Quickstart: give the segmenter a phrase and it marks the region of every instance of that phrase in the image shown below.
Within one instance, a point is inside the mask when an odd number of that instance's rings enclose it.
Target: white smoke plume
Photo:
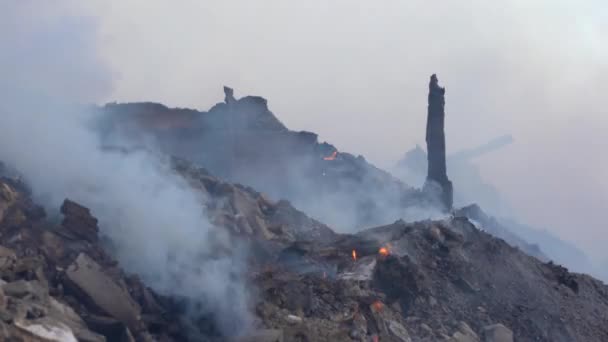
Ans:
[[[108,101],[130,101],[153,100],[172,106],[207,109],[217,101],[219,86],[227,83],[243,94],[257,94],[268,98],[280,119],[291,129],[313,131],[342,150],[361,154],[378,166],[389,167],[416,143],[424,144],[427,85],[429,74],[437,72],[441,85],[446,87],[446,133],[448,153],[476,146],[502,134],[512,134],[515,144],[475,160],[484,179],[495,185],[520,219],[571,241],[598,259],[608,259],[604,213],[608,210],[606,173],[608,169],[605,134],[608,124],[604,102],[608,71],[608,45],[604,43],[608,34],[608,7],[605,0],[507,0],[499,3],[481,0],[457,1],[394,0],[380,1],[346,0],[312,0],[299,2],[279,0],[252,1],[248,0],[216,1],[184,0],[180,2],[125,0],[98,7],[104,30],[112,37],[105,42],[107,57],[123,76]],[[86,2],[109,3],[104,0]]]
[[[235,333],[248,326],[247,293],[242,278],[242,258],[210,255],[217,244],[230,245],[230,241],[213,228],[205,215],[203,204],[205,199],[195,192],[158,157],[144,152],[127,155],[102,151],[98,145],[97,136],[87,129],[88,115],[83,104],[93,103],[112,89],[111,72],[99,57],[96,22],[79,10],[76,2],[13,1],[4,2],[0,11],[0,50],[0,160],[19,170],[31,186],[37,199],[56,212],[63,199],[67,197],[88,206],[99,219],[103,234],[109,237],[123,267],[140,275],[146,283],[163,294],[180,296],[190,300],[203,302],[207,311],[215,313],[220,327],[225,332]]]

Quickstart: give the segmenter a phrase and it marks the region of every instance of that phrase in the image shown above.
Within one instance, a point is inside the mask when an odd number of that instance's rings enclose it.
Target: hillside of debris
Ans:
[[[480,230],[466,218],[458,216],[444,221],[398,222],[354,234],[336,234],[326,225],[308,217],[285,201],[272,202],[254,189],[222,180],[184,160],[174,159],[174,169],[210,199],[205,205],[210,218],[234,237],[251,245],[249,286],[256,290],[251,309],[257,319],[254,330],[238,341],[502,341],[604,341],[608,339],[608,287],[591,277],[570,273],[560,266],[542,262]],[[111,245],[104,242],[103,230],[88,209],[67,199],[60,209],[63,219],[56,222],[32,201],[26,186],[17,179],[3,178],[0,183],[0,332],[5,340],[28,341],[188,341],[226,341],[214,327],[213,317],[199,317],[194,323],[185,324],[178,299],[160,296],[133,275],[125,274],[111,255]]]
[[[386,223],[403,217],[420,218],[415,214],[434,200],[418,190],[408,186],[391,175],[367,162],[364,158],[340,151],[333,145],[319,142],[316,134],[309,132],[297,132],[287,129],[268,108],[267,101],[260,97],[249,96],[239,99],[233,98],[231,90],[227,89],[225,102],[216,105],[208,111],[170,108],[160,104],[146,103],[109,104],[101,108],[99,127],[104,144],[109,146],[136,147],[145,147],[152,144],[166,153],[205,166],[211,173],[229,181],[249,185],[275,199],[287,199],[310,215],[341,231],[347,231]]]
[[[463,210],[470,219],[480,222],[485,230],[495,236],[503,239],[513,246],[517,246],[531,255],[538,257],[542,260],[550,259],[557,263],[562,264],[578,272],[591,274],[600,278],[607,279],[601,270],[595,269],[588,256],[581,250],[571,243],[562,240],[546,230],[528,226],[511,218],[506,218],[500,214],[508,205],[501,197],[497,189],[483,180],[478,167],[472,160],[484,154],[493,152],[510,144],[514,141],[510,135],[505,135],[492,140],[477,147],[454,152],[446,157],[450,174],[457,186],[454,200],[457,207],[464,206]],[[391,172],[410,185],[418,185],[423,184],[427,171],[427,154],[419,145],[408,151]],[[483,210],[477,205],[471,205],[471,203],[483,203]],[[492,217],[484,212],[491,212],[499,218]]]

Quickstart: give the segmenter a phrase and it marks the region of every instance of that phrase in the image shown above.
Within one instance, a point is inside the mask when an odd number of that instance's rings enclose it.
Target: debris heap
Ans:
[[[221,180],[186,161],[174,159],[174,169],[208,198],[207,211],[215,224],[251,246],[247,279],[253,293],[251,311],[257,318],[253,330],[241,338],[228,342],[347,341],[389,341],[393,342],[434,341],[462,342],[467,341],[509,342],[514,341],[608,341],[608,287],[591,277],[569,273],[565,268],[538,260],[476,228],[467,218],[458,216],[447,220],[410,223],[402,221],[353,234],[336,234],[328,227],[294,208],[286,201],[273,202],[251,188]],[[97,221],[84,206],[67,199],[62,206],[63,220],[53,224],[17,182],[0,178],[0,341],[226,341],[213,326],[212,316],[189,322],[187,329],[176,300],[159,295],[133,275],[125,274],[102,246],[97,234]],[[187,332],[194,327],[199,331],[194,339]]]

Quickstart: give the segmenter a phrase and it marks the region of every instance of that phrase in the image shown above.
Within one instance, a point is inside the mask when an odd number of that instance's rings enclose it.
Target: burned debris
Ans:
[[[155,132],[169,155],[184,152],[178,157],[167,158],[173,173],[202,198],[200,207],[219,234],[247,252],[244,281],[252,294],[248,309],[252,317],[252,326],[239,337],[223,330],[216,311],[235,312],[230,301],[215,306],[187,297],[160,293],[136,275],[126,273],[112,256],[113,246],[104,235],[104,226],[84,204],[66,198],[61,207],[46,210],[63,215],[61,220],[51,219],[33,200],[26,186],[17,178],[0,178],[0,341],[139,341],[283,342],[292,341],[421,342],[608,341],[608,286],[590,277],[574,274],[533,254],[534,247],[513,239],[477,206],[465,207],[439,219],[410,222],[388,218],[402,211],[387,212],[381,207],[392,201],[401,209],[427,203],[429,192],[437,190],[443,210],[452,210],[452,185],[446,170],[444,122],[444,91],[433,74],[430,85],[427,129],[428,169],[426,191],[414,190],[364,160],[325,143],[319,144],[314,133],[289,131],[268,109],[265,99],[258,97],[235,98],[232,88],[224,87],[225,101],[206,113],[189,110],[171,110],[161,105],[113,105],[105,110],[126,118]],[[341,234],[306,213],[296,204],[304,202],[333,210],[329,214],[356,215],[356,223],[395,222],[362,230],[355,234]],[[243,253],[220,243],[202,252],[200,258]],[[132,145],[105,151],[129,156]],[[257,184],[275,192],[270,195],[258,191]],[[324,204],[318,199],[340,193]],[[207,161],[221,176],[203,167]],[[176,144],[175,135],[186,137]],[[230,286],[231,278],[218,286]],[[415,157],[425,157],[420,148]],[[302,178],[315,180],[298,184]],[[368,189],[383,189],[372,194]]]

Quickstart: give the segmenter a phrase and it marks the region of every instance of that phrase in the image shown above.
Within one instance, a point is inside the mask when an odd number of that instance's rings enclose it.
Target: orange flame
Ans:
[[[355,262],[357,259],[357,255],[356,250],[353,249],[352,252],[352,257]]]
[[[390,253],[390,251],[388,247],[382,247],[380,248],[378,253],[383,256],[385,257],[389,255]]]
[[[382,311],[383,307],[384,306],[382,302],[377,300],[372,304],[372,308],[375,312],[379,312]]]
[[[323,158],[324,160],[328,161],[335,160],[337,156],[337,151],[334,151],[331,155]]]

